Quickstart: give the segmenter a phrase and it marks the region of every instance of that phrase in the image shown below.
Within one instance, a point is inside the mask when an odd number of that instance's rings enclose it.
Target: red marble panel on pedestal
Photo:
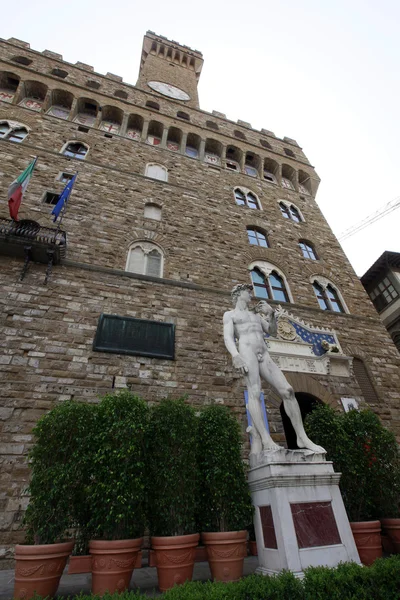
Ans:
[[[264,543],[264,547],[267,548],[277,549],[277,543],[272,513],[271,506],[268,505],[259,507],[261,523],[263,532]]]
[[[331,545],[341,543],[341,541],[336,522],[330,501],[326,502],[318,502],[294,503],[290,505],[299,548],[306,548]]]

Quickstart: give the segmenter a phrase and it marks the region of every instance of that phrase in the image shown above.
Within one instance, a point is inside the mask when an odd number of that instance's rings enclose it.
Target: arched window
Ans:
[[[263,178],[270,183],[277,184],[278,182],[277,178],[279,174],[279,166],[277,162],[269,158],[264,158],[263,174]]]
[[[149,163],[146,166],[145,176],[162,181],[168,181],[168,172],[167,168],[161,165]]]
[[[282,176],[281,181],[282,187],[283,187],[290,190],[295,190],[296,172],[290,165],[284,164],[282,166]]]
[[[216,130],[220,129],[219,128],[217,124],[218,123],[216,123],[212,121],[206,121],[206,126],[209,128]]]
[[[238,130],[234,130],[234,136],[242,140],[246,140],[246,137],[244,133]]]
[[[145,106],[154,110],[160,111],[160,105],[157,103],[153,101],[147,101],[145,105]]]
[[[114,92],[114,96],[121,99],[128,99],[128,95],[125,91],[121,90],[117,90]]]
[[[28,128],[23,124],[11,121],[0,121],[0,138],[19,143],[23,141],[28,134]]]
[[[48,114],[57,118],[60,118],[65,120],[68,119],[69,115],[72,105],[74,97],[71,93],[64,90],[52,90],[50,99],[51,105],[47,113]]]
[[[369,374],[364,363],[360,358],[354,357],[353,360],[353,369],[354,375],[361,390],[363,396],[366,401],[369,402],[375,403],[379,400],[372,382]]]
[[[89,127],[94,125],[97,117],[99,106],[97,102],[91,99],[83,98],[79,98],[77,104],[77,113],[73,120],[81,125]]]
[[[322,310],[344,313],[346,312],[343,301],[338,291],[335,286],[323,277],[314,277],[312,280],[313,289],[318,301],[319,305]]]
[[[255,296],[259,298],[270,299],[282,302],[290,302],[289,297],[284,280],[277,271],[273,270],[269,271],[268,275],[262,272],[260,268],[256,267],[251,271],[251,277],[254,289]]]
[[[258,199],[256,195],[252,192],[248,190],[237,188],[235,188],[234,193],[236,204],[241,205],[246,205],[248,208],[260,210],[260,204]]]
[[[291,149],[285,148],[284,147],[284,151],[287,156],[295,158],[295,154]]]
[[[266,234],[264,231],[258,228],[252,227],[247,227],[247,231],[249,243],[252,245],[257,245],[263,247],[269,247],[269,246]]]
[[[38,81],[24,81],[22,85],[22,93],[23,97],[19,104],[19,105],[34,111],[41,111],[48,89],[46,85]]]
[[[279,207],[284,218],[290,219],[291,218],[289,208],[283,202],[279,202]]]
[[[156,277],[162,277],[163,269],[163,255],[160,248],[149,242],[138,242],[129,249],[126,267],[126,271]]]
[[[2,101],[11,103],[19,86],[20,80],[19,76],[11,72],[0,71],[0,100]]]
[[[75,158],[81,160],[85,159],[89,149],[87,145],[81,142],[71,141],[66,144],[62,149],[61,153],[68,157]]]
[[[53,68],[50,74],[58,77],[64,79],[68,76],[68,72],[64,70],[57,68]]]
[[[11,60],[19,64],[26,66],[30,65],[33,61],[24,56],[14,56],[16,57],[12,57]]]
[[[297,223],[303,222],[304,220],[300,211],[295,205],[289,202],[285,201],[279,201],[279,207],[284,218],[289,219]]]
[[[299,242],[299,246],[302,252],[304,258],[307,258],[313,260],[318,260],[318,259],[314,246],[309,242],[304,240],[300,240]]]
[[[272,150],[272,146],[271,145],[268,141],[261,139],[260,138],[260,143],[264,148]]]
[[[126,135],[129,138],[140,142],[143,127],[144,119],[140,115],[132,114],[129,117],[127,126]]]
[[[198,158],[201,140],[199,136],[195,134],[191,133],[187,134],[187,139],[185,151],[186,156],[188,156],[192,158]]]
[[[154,203],[147,203],[144,208],[144,217],[146,218],[160,221],[161,220],[161,216],[162,210],[160,206]]]
[[[99,128],[104,131],[110,134],[118,134],[120,130],[122,123],[123,115],[123,111],[117,107],[111,106],[103,106],[101,115],[102,119]]]
[[[190,121],[190,116],[186,113],[182,111],[178,111],[177,113],[177,117],[185,120]]]

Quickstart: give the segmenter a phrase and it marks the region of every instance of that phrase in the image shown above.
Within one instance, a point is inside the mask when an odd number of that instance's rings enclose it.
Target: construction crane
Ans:
[[[395,210],[400,207],[400,197],[397,197],[373,213],[357,224],[352,226],[343,232],[338,236],[338,240],[342,241],[352,236],[370,225],[374,223]]]

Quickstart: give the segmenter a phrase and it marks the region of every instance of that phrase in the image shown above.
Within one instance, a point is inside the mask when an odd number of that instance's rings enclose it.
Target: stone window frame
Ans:
[[[147,262],[146,258],[152,251],[157,250],[161,257],[159,278],[163,278],[165,257],[163,249],[156,243],[145,240],[136,240],[130,245],[128,249],[126,262],[125,267],[126,272],[134,273],[142,275],[150,275],[146,273],[147,267]],[[138,247],[144,252],[143,272],[139,273],[128,269],[130,257],[131,252]],[[153,275],[149,276],[158,277]]]
[[[161,164],[159,163],[151,162],[146,164],[145,169],[145,176],[158,181],[168,182],[168,168]],[[161,169],[165,174],[166,178],[165,179],[161,179],[148,174],[149,170],[152,167],[157,167]]]
[[[246,228],[248,239],[250,245],[262,248],[270,248],[270,245],[266,231],[260,227],[252,225],[248,225]],[[264,238],[265,244],[259,244],[260,239],[259,236],[262,236],[261,239]],[[256,243],[251,242],[251,238],[255,239]],[[255,235],[250,235],[249,232],[253,233]]]
[[[246,206],[246,207],[251,209],[252,210],[258,210],[262,211],[263,209],[261,202],[257,194],[252,190],[246,187],[242,186],[236,186],[233,190],[234,199],[237,206]],[[248,196],[249,194],[255,197],[258,206],[256,209],[248,205]],[[237,203],[236,192],[239,191],[245,198],[245,204],[242,205]]]
[[[317,300],[320,309],[339,314],[350,314],[350,312],[339,288],[329,279],[324,276],[316,274],[318,275],[312,275],[309,280],[313,287],[314,294]],[[330,299],[326,291],[329,286],[332,289],[338,297],[339,303],[343,309],[342,311],[336,311],[333,307]],[[328,308],[325,309],[321,307],[314,285],[315,283],[322,288],[322,297]]]
[[[270,274],[273,272],[277,273],[283,281],[286,293],[288,297],[288,303],[294,303],[293,296],[285,274],[276,264],[271,263],[267,261],[261,260],[252,261],[248,267],[251,282],[254,290],[254,285],[251,277],[251,273],[254,269],[258,269],[266,279],[269,279]],[[273,295],[270,299],[274,300]]]
[[[76,173],[71,173],[67,171],[60,171],[57,175],[55,179],[58,182],[65,185],[70,181],[71,181],[75,174]],[[67,181],[63,181],[63,177],[64,175],[68,175],[69,177]]]
[[[298,244],[300,248],[303,258],[305,258],[308,260],[318,261],[319,260],[319,256],[317,252],[313,243],[306,239],[299,239]]]
[[[23,123],[15,121],[8,119],[0,119],[0,126],[5,124],[9,127],[4,133],[4,134],[0,136],[0,139],[12,141],[16,143],[22,143],[28,136],[31,130],[31,128]],[[17,131],[23,129],[27,132],[22,139],[16,140],[10,140],[9,138],[13,136]]]
[[[90,145],[85,142],[75,139],[73,139],[68,141],[63,145],[61,151],[60,149],[60,153],[70,159],[73,158],[80,161],[85,160],[90,150]],[[87,148],[87,150],[85,154],[82,158],[78,158],[76,155],[72,156],[69,156],[65,154],[65,153],[67,149],[70,144],[80,144],[85,147]]]
[[[282,199],[278,199],[278,206],[284,218],[295,223],[302,223],[306,222],[303,214],[298,206],[292,202]],[[292,206],[296,210],[300,218],[299,222],[293,217]],[[286,211],[284,212],[281,206],[282,204],[286,207]]]
[[[148,201],[144,203],[143,214],[143,218],[148,219],[159,222],[162,220],[162,209],[163,209],[162,205],[156,202],[152,201]],[[152,216],[146,215],[146,208],[150,209],[153,208],[157,208],[159,211],[159,218],[154,217]]]

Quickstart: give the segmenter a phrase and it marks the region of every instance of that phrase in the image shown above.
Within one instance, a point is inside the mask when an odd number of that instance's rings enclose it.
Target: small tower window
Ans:
[[[145,175],[148,177],[162,181],[168,181],[168,172],[167,168],[161,165],[157,164],[147,164],[146,167]]]
[[[318,258],[314,248],[312,244],[303,240],[299,242],[299,246],[302,252],[304,258],[310,259],[313,260],[317,260]]]
[[[250,244],[253,245],[257,245],[263,247],[269,247],[266,234],[261,229],[248,227],[247,229],[248,239]]]
[[[88,146],[80,142],[68,142],[62,151],[63,154],[68,157],[75,158],[80,160],[84,160],[88,152]]]

